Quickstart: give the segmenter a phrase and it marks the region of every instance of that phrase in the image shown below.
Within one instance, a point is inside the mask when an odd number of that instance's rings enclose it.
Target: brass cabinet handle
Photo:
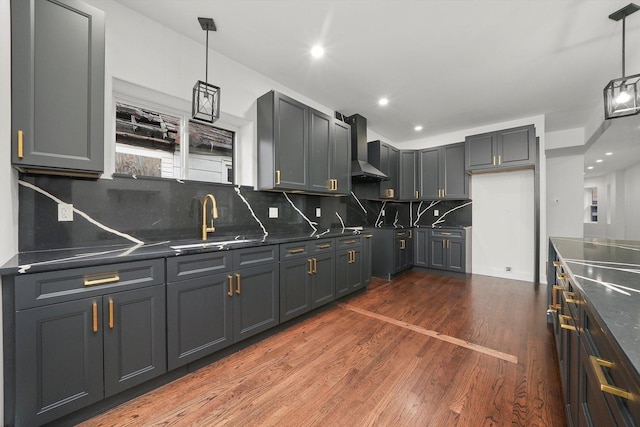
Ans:
[[[332,245],[328,243],[326,244],[322,244],[317,247],[320,249],[324,249],[332,247],[330,246]]]
[[[308,259],[308,268],[307,273],[310,275],[314,274],[313,273],[313,263],[312,259]]]
[[[442,196],[440,197],[445,197],[446,195],[446,190],[444,189],[442,189]]]
[[[565,302],[570,303],[576,304],[580,304],[580,300],[573,298],[577,295],[573,292],[567,291],[563,291],[563,294]]]
[[[418,199],[419,197],[419,192],[417,189],[415,192],[415,198]]]
[[[317,259],[315,258],[313,258],[313,273],[317,273]]]
[[[338,180],[336,179],[330,179],[330,191],[337,191],[338,189]]]
[[[354,249],[352,252],[352,263],[355,263],[356,261],[356,252]]]
[[[567,277],[565,273],[559,272],[557,274],[558,279],[562,280],[566,280]]]
[[[109,301],[109,328],[112,329],[114,328],[114,302],[111,298]]]
[[[337,191],[338,189],[338,179],[335,179],[334,182],[335,183],[334,186],[334,190]]]
[[[452,235],[452,233],[450,232],[442,232],[439,234],[444,235]]]
[[[562,291],[565,289],[561,286],[555,285],[552,288],[552,303],[551,308],[556,309],[556,310],[561,308],[561,307],[558,301],[557,294],[558,291]]]
[[[281,181],[281,171],[279,170],[277,170],[275,171],[276,179],[275,185],[280,185]]]
[[[92,305],[93,325],[93,332],[98,332],[98,310],[97,303],[94,302]]]
[[[610,368],[615,367],[613,362],[590,355],[590,360],[600,386],[600,390],[603,392],[615,395],[621,397],[625,399],[632,399],[632,395],[627,391],[621,388],[609,384],[606,378],[602,369],[603,367]]]
[[[553,266],[557,268],[561,266],[561,262],[559,261],[553,261]]]
[[[228,296],[232,297],[233,295],[233,277],[230,275],[228,275]]]
[[[408,238],[410,239],[412,238],[412,231],[410,228],[408,231],[409,236],[408,234]]]
[[[291,254],[295,254],[304,252],[306,250],[303,248],[297,248],[299,249],[295,249],[289,250],[290,255]]]
[[[493,156],[492,161],[492,163],[495,167],[496,163],[496,156]]]
[[[450,249],[450,240],[447,240],[447,248]]]
[[[400,242],[401,244],[400,249],[404,250],[406,246],[406,243],[404,239],[403,238]]]
[[[563,330],[564,329],[575,331],[577,330],[575,326],[570,324],[569,321],[571,317],[567,315],[559,315],[558,318],[559,318],[560,326]]]
[[[23,157],[23,132],[22,130],[18,130],[17,138],[18,148],[17,146],[18,152],[18,158],[22,159]]]
[[[446,247],[446,241],[444,238],[442,241],[442,246],[444,250]]]
[[[241,276],[240,274],[236,274],[236,293],[239,294],[241,293]]]
[[[342,243],[346,244],[354,244],[358,241],[354,239],[355,240],[349,240]]]
[[[501,165],[501,155],[498,155],[498,165]]]
[[[102,284],[117,282],[121,279],[117,273],[115,276],[106,278],[96,279],[91,279],[85,278],[84,282],[84,286],[92,286]]]

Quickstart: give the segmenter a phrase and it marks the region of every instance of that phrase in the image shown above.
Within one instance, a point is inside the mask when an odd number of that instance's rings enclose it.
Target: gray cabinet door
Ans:
[[[438,237],[431,237],[429,240],[429,262],[428,267],[430,268],[447,269],[447,262],[446,255],[447,257],[446,243],[446,239]]]
[[[166,358],[165,286],[155,286],[146,288],[112,294],[104,296],[102,305],[104,340],[104,379],[105,397],[111,396],[164,373],[167,367]]]
[[[350,258],[349,249],[344,249],[336,252],[336,276],[335,283],[336,299],[340,298],[350,293],[349,284],[349,262]]]
[[[444,191],[444,198],[449,199],[465,199],[469,198],[469,176],[466,172],[465,167],[465,147],[464,143],[459,143],[441,147],[441,187]]]
[[[350,292],[352,292],[363,287],[364,286],[362,274],[362,265],[363,261],[361,248],[353,248],[352,251],[351,264],[348,263],[347,275],[348,281],[348,285]]]
[[[102,297],[95,297],[19,311],[16,314],[16,410],[16,418],[24,426],[41,425],[86,406],[103,398],[103,331],[99,313]]]
[[[336,280],[335,261],[335,253],[324,253],[313,257],[313,274],[311,282],[311,287],[312,309],[328,303],[335,299],[335,284]]]
[[[421,267],[428,267],[428,230],[414,229],[414,265]]]
[[[267,264],[265,265],[240,270],[235,274],[234,281],[233,312],[233,331],[234,342],[247,338],[279,324],[279,272],[276,264]]]
[[[504,167],[534,166],[535,162],[535,129],[533,125],[528,125],[497,132],[497,153],[499,157],[499,166]]]
[[[307,106],[289,97],[276,93],[275,98],[274,125],[274,141],[276,180],[275,188],[306,190],[308,180],[307,161],[308,155],[308,116],[309,110]]]
[[[496,165],[497,150],[496,141],[497,136],[495,132],[489,133],[470,136],[465,139],[466,153],[466,170],[478,170],[492,168]]]
[[[330,186],[331,172],[331,164],[330,160],[332,155],[333,133],[332,118],[329,116],[316,110],[310,109],[309,116],[309,150],[310,154],[309,163],[309,190],[313,192],[329,192],[332,186]]]
[[[350,125],[333,118],[333,149],[332,160],[333,158],[332,178],[336,180],[336,188],[335,192],[346,195],[350,194],[351,188],[351,134]]]
[[[104,140],[104,12],[76,0],[23,0],[11,2],[12,36],[12,91],[14,95],[12,103],[12,164],[22,171],[38,171],[49,170],[54,172],[95,176],[103,172]]]
[[[233,275],[223,273],[219,274],[191,279],[167,284],[167,361],[169,370],[173,369],[196,360],[232,344],[233,340],[232,317],[232,299],[234,294]]]
[[[421,199],[432,200],[440,198],[440,178],[441,174],[440,169],[440,148],[432,148],[430,149],[421,150],[419,154],[419,168],[418,172],[419,184],[419,195]]]
[[[446,260],[446,266],[449,270],[454,271],[461,272],[465,272],[465,241],[461,239],[447,239]]]
[[[413,200],[418,199],[417,174],[417,164],[418,152],[411,150],[401,150],[399,153],[400,164],[399,173],[399,200]]]
[[[362,242],[362,252],[363,284],[364,286],[368,286],[371,282],[372,278],[372,245],[373,239],[371,235],[364,235]]]
[[[297,258],[291,260],[280,262],[280,321],[283,322],[294,318],[311,310],[311,300],[310,283],[313,272],[313,260],[310,258]]]
[[[367,143],[369,163],[388,176],[388,180],[379,181],[379,197],[386,199],[398,199],[398,180],[399,158],[399,150],[381,141],[378,140]]]

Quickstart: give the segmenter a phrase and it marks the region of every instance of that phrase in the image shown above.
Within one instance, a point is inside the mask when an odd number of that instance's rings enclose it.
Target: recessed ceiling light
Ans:
[[[323,47],[319,45],[315,45],[311,50],[311,55],[315,58],[319,58],[323,56],[324,54],[324,49]]]
[[[423,126],[419,125],[418,125],[414,127],[414,130],[417,131],[421,131],[423,130]]]
[[[592,166],[587,167],[588,170],[591,170],[595,168]]]
[[[596,163],[601,163],[604,161],[602,159],[598,159],[597,158]]]
[[[380,98],[378,102],[379,105],[384,106],[388,105],[389,100],[386,98]]]
[[[606,156],[610,156],[614,153],[610,152],[605,153]]]

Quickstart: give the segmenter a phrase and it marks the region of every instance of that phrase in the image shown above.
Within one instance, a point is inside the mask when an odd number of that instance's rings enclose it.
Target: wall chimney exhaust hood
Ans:
[[[387,176],[368,162],[367,135],[367,119],[359,114],[355,114],[344,118],[345,122],[351,125],[351,150],[352,160],[351,169],[352,179],[362,181],[375,181],[388,180]]]

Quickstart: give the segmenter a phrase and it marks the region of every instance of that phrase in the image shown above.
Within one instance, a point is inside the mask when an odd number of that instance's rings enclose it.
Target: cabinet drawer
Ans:
[[[167,259],[167,282],[171,282],[225,272],[232,269],[232,257],[233,251],[225,251],[212,252],[201,254],[182,256]]]
[[[236,269],[278,262],[279,256],[278,245],[270,245],[268,246],[262,246],[240,249],[233,251],[233,268]]]
[[[313,252],[313,247],[311,246],[311,242],[305,241],[295,242],[283,244],[280,245],[280,260],[284,260],[304,256],[310,256]]]
[[[360,246],[362,245],[362,236],[346,236],[348,237],[344,237],[336,238],[336,242],[337,248],[338,250],[346,248],[350,248]]]
[[[17,276],[15,280],[15,288],[16,310],[40,306],[94,296],[117,291],[122,288],[133,289],[165,283],[164,259],[153,260],[105,265],[92,267],[70,269]]]
[[[640,386],[634,378],[634,373],[611,342],[612,338],[608,335],[593,316],[589,307],[584,307],[582,320],[585,339],[581,340],[590,359],[586,360],[606,400],[613,413],[625,419],[631,416],[636,422],[640,421],[640,393]],[[628,392],[627,398],[618,396],[616,392]],[[591,356],[597,358],[597,363]]]
[[[335,239],[331,238],[332,239],[323,239],[310,242],[311,248],[313,254],[317,254],[327,252],[331,252],[335,250],[335,246],[336,244]]]
[[[465,238],[465,231],[461,229],[432,229],[430,235],[432,237],[441,237],[450,239],[453,238]]]

